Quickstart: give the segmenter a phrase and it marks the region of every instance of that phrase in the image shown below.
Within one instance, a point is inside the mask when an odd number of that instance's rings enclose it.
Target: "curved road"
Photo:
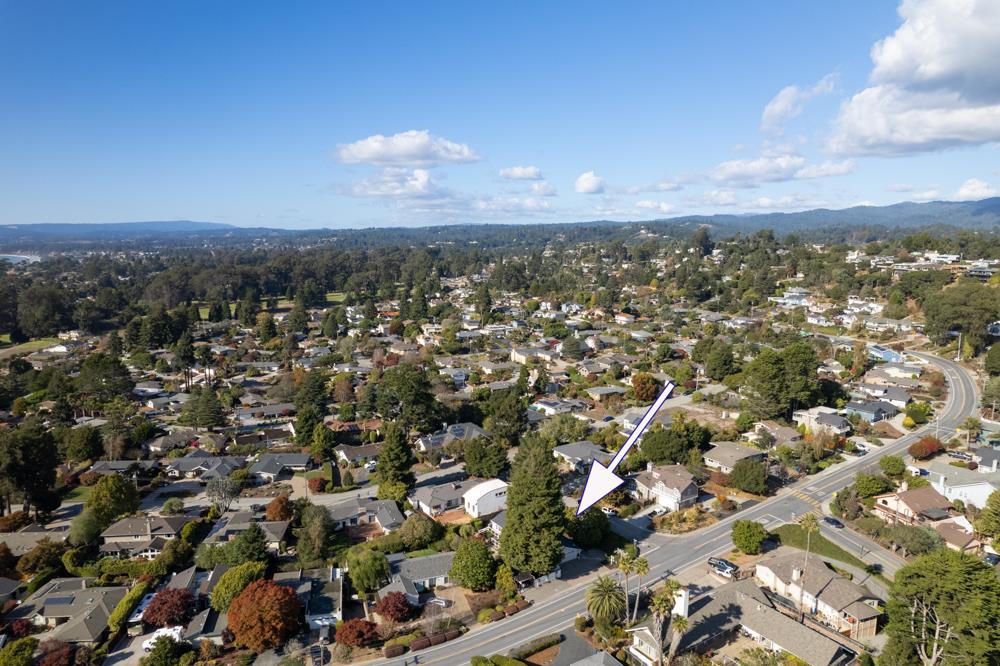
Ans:
[[[791,521],[803,513],[814,511],[837,491],[850,484],[855,474],[874,465],[882,456],[899,453],[923,436],[938,431],[943,437],[952,434],[960,423],[973,412],[978,402],[978,390],[971,374],[955,362],[928,354],[910,353],[936,365],[944,372],[949,384],[948,398],[935,421],[867,455],[834,466],[785,488],[777,495],[697,532],[679,536],[665,536],[616,520],[615,530],[639,541],[640,548],[650,565],[649,584],[731,548],[730,525],[731,521],[749,519],[762,522],[769,528]],[[508,619],[478,628],[453,641],[384,663],[400,666],[418,656],[420,665],[466,666],[474,655],[506,654],[510,650],[538,636],[567,630],[577,615],[585,612],[584,591],[591,581],[588,576],[576,584]]]

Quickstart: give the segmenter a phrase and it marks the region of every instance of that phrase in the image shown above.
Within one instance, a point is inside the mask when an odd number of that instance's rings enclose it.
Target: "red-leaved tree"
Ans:
[[[163,589],[155,595],[141,617],[145,623],[160,627],[183,625],[189,620],[193,613],[195,606],[195,600],[192,593],[187,589]]]
[[[255,580],[233,599],[229,609],[229,628],[233,633],[235,642],[258,653],[282,645],[299,630],[300,623],[301,605],[293,590],[289,587],[277,584],[269,580]]]
[[[273,522],[290,520],[293,515],[292,507],[287,494],[282,494],[277,497],[268,504],[266,508],[266,519]]]
[[[375,612],[382,617],[390,619],[397,622],[401,622],[407,620],[411,617],[413,610],[406,597],[402,592],[390,592],[381,598],[374,608]]]
[[[932,436],[925,436],[910,446],[907,450],[910,455],[916,459],[924,459],[934,455],[942,450],[943,446],[940,440]]]
[[[371,644],[376,640],[378,636],[376,624],[367,620],[357,618],[349,620],[343,622],[337,626],[335,638],[336,643],[346,645],[350,647],[359,647]]]

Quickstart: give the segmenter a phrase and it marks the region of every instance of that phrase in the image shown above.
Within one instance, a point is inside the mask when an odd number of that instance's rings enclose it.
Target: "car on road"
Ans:
[[[835,528],[840,529],[844,528],[844,523],[837,519],[832,517],[827,516],[823,518],[823,522],[828,525]]]
[[[151,637],[142,643],[142,649],[146,652],[151,652],[157,640],[163,637],[167,637],[176,642],[181,642],[184,630],[183,626],[176,626],[172,627],[164,627],[156,630]]]

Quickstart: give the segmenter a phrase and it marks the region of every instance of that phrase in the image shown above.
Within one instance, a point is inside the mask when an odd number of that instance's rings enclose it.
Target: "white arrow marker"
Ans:
[[[674,388],[674,383],[668,382],[660,394],[644,415],[636,427],[608,465],[606,467],[594,458],[576,515],[580,515],[613,491],[625,481],[613,472],[639,439],[650,424],[658,411],[670,396]]]

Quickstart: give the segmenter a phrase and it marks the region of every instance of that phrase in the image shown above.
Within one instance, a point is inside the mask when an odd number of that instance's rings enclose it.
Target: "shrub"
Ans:
[[[512,605],[507,606],[503,611],[508,617],[520,611],[515,604],[510,604]]]
[[[440,645],[446,641],[445,635],[442,633],[438,633],[440,634],[435,634],[429,637],[432,646]]]
[[[359,647],[370,645],[378,638],[377,627],[375,623],[359,618],[343,621],[337,625],[335,639],[337,643],[343,644],[352,647]]]
[[[398,657],[405,653],[407,648],[402,645],[398,645],[388,646],[383,649],[383,656],[386,658],[393,658]]]
[[[86,486],[92,486],[96,484],[99,480],[101,475],[95,472],[88,471],[80,474],[78,478],[81,485]]]
[[[932,436],[925,436],[913,444],[908,447],[907,451],[914,459],[926,459],[940,452],[943,448],[941,441]]]
[[[477,622],[482,623],[487,623],[491,621],[491,618],[494,612],[493,608],[482,608],[477,614],[476,618]]]
[[[401,622],[410,618],[413,612],[413,608],[407,600],[405,595],[399,592],[391,592],[382,597],[376,605],[374,610],[379,615],[397,622]]]
[[[313,477],[308,480],[308,488],[311,493],[317,494],[325,492],[328,480],[322,477]]]
[[[588,617],[582,615],[575,617],[574,623],[574,627],[577,632],[583,632],[589,627],[590,623]]]
[[[31,666],[32,662],[32,656],[38,645],[38,640],[32,637],[25,637],[11,642],[0,650],[0,663],[3,666]]]
[[[227,610],[235,597],[239,594],[252,582],[263,577],[266,567],[264,563],[251,561],[236,566],[226,571],[220,578],[211,595],[211,607],[220,612]]]
[[[507,616],[501,611],[493,611],[490,616],[490,622],[495,622],[503,619]]]
[[[516,648],[509,653],[510,657],[517,660],[523,660],[530,656],[550,647],[557,645],[562,642],[563,638],[562,634],[551,634],[539,637],[531,641]]]
[[[0,517],[0,532],[4,533],[17,531],[31,523],[30,516],[23,511],[11,512],[5,516]]]
[[[735,546],[742,552],[746,554],[755,555],[761,552],[762,546],[768,535],[767,530],[758,522],[747,520],[738,520],[733,524],[732,531],[732,540]]]
[[[185,506],[183,500],[178,497],[171,497],[164,502],[162,509],[163,514],[171,515],[182,514],[185,510]]]
[[[130,589],[116,606],[110,615],[108,621],[109,630],[111,634],[115,634],[125,627],[126,622],[140,602],[142,598],[148,591],[151,584],[145,581],[140,581]]]
[[[429,638],[421,637],[411,642],[409,647],[413,651],[424,649],[431,645]]]

